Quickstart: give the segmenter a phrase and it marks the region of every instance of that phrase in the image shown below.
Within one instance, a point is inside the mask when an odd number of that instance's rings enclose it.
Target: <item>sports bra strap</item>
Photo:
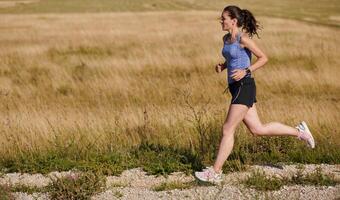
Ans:
[[[237,40],[240,44],[241,37],[241,33],[240,31],[237,35]]]

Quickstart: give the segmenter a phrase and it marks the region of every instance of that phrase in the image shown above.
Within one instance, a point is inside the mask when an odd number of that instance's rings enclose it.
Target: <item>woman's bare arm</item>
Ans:
[[[249,49],[257,58],[257,60],[254,64],[249,67],[248,68],[252,71],[254,71],[261,67],[267,63],[268,59],[264,52],[259,48],[253,40],[248,37],[245,36],[241,38],[241,44],[245,47]]]

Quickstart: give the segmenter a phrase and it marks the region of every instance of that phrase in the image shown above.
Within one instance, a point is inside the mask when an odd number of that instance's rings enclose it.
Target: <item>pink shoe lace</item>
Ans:
[[[309,131],[307,126],[305,122],[302,122],[297,126],[296,127],[299,132],[298,136],[296,137],[300,140],[303,140],[307,142],[309,147],[314,148],[315,146],[315,144],[314,139],[310,132],[307,131]]]

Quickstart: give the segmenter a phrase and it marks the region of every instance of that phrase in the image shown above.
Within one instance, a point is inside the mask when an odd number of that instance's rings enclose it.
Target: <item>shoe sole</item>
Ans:
[[[313,147],[311,144],[310,146],[312,149],[315,148],[315,142],[314,138],[309,129],[305,121],[302,121],[301,123],[304,127],[306,129],[306,133],[309,134],[309,135],[312,139],[313,143]]]

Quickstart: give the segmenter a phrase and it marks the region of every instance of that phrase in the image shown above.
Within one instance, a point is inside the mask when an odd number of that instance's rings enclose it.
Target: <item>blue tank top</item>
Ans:
[[[222,54],[226,60],[225,65],[226,63],[227,69],[227,74],[228,82],[229,84],[233,82],[235,82],[235,80],[231,78],[232,72],[233,70],[238,69],[243,69],[249,67],[251,63],[251,52],[250,50],[246,48],[242,48],[240,45],[241,33],[239,33],[235,42],[229,44],[225,39],[224,41],[224,45],[222,50]],[[250,77],[250,75],[246,75],[246,77]]]

